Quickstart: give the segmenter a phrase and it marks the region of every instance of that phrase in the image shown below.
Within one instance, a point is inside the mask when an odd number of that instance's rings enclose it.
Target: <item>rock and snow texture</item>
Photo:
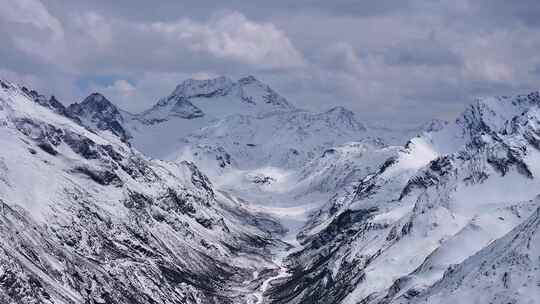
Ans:
[[[283,244],[271,238],[271,233],[280,233],[281,227],[273,219],[255,212],[232,196],[216,189],[204,174],[190,162],[173,163],[147,159],[122,141],[122,134],[113,135],[109,131],[99,132],[99,122],[91,116],[84,116],[91,125],[74,120],[36,101],[33,95],[11,83],[2,80],[0,90],[0,225],[0,303],[250,303],[255,287],[242,283],[251,279],[253,272],[275,268],[268,255],[269,249]],[[117,115],[113,108],[107,108],[107,121]],[[86,113],[84,101],[78,113]],[[108,106],[101,98],[97,104]]]
[[[155,124],[164,122],[174,118],[194,119],[206,116],[212,119],[222,118],[234,114],[256,114],[284,110],[289,110],[294,108],[287,100],[279,95],[268,86],[259,81],[252,76],[248,76],[235,82],[226,77],[219,77],[214,79],[202,80],[189,79],[178,85],[170,95],[159,100],[154,107],[138,115],[138,119],[147,124]]]
[[[172,157],[182,144],[181,140],[189,134],[197,130],[207,126],[231,115],[263,115],[269,113],[295,110],[291,104],[267,85],[251,76],[234,81],[226,77],[204,80],[187,80],[178,85],[170,95],[161,99],[151,108],[134,116],[124,125],[133,135],[132,143],[142,151],[154,157],[167,158]]]
[[[207,171],[218,174],[230,167],[247,170],[264,166],[278,167],[284,169],[299,169],[309,161],[323,155],[325,150],[340,144],[362,139],[365,135],[365,127],[356,120],[352,112],[343,108],[335,108],[322,113],[313,113],[302,110],[269,113],[264,115],[255,116],[245,115],[232,115],[200,130],[185,138],[185,142],[178,154],[178,159],[190,159],[204,166]]]
[[[129,136],[129,143],[147,155],[181,162],[186,160],[193,162],[207,174],[220,189],[224,189],[259,207],[263,206],[262,210],[278,216],[293,214],[290,224],[296,228],[304,222],[307,215],[321,203],[326,201],[335,189],[358,177],[355,170],[349,171],[351,167],[364,167],[364,162],[356,164],[353,158],[342,157],[342,164],[333,164],[331,152],[342,149],[352,156],[356,148],[360,151],[366,147],[355,146],[351,141],[365,141],[366,129],[355,117],[354,113],[342,107],[336,107],[320,113],[313,113],[295,107],[267,85],[250,75],[236,81],[223,77],[206,80],[187,80],[178,85],[170,95],[161,99],[150,109],[139,114],[128,114],[120,110],[121,117],[116,119]],[[105,116],[98,111],[104,107],[92,106],[98,113],[91,115],[98,117]],[[372,139],[374,145],[383,146],[378,140]],[[340,149],[338,145],[351,145]],[[338,166],[342,166],[344,171],[339,171]],[[82,122],[89,120],[81,117]]]
[[[170,95],[161,99],[151,108],[138,114],[131,114],[118,109],[100,94],[92,94],[81,103],[70,106],[68,110],[73,118],[80,119],[84,125],[100,130],[108,130],[126,139],[146,155],[163,159],[174,159],[178,157],[196,160],[201,164],[212,161],[212,172],[235,161],[241,168],[258,166],[262,164],[296,166],[301,165],[327,148],[365,137],[365,127],[357,120],[352,112],[342,107],[336,107],[321,113],[314,113],[304,110],[298,109],[267,85],[251,76],[234,81],[226,77],[204,80],[187,80],[178,85]],[[232,154],[236,160],[231,159]]]
[[[297,108],[265,84],[250,76],[234,81],[224,77],[207,80],[186,80],[150,109],[139,114],[126,113],[97,93],[67,108],[53,98],[0,81],[0,197],[5,203],[0,221],[0,302],[45,303],[306,303],[372,304],[437,303],[535,303],[539,296],[538,208],[540,204],[540,97],[537,92],[522,96],[479,99],[453,122],[433,120],[417,128],[396,131],[364,127],[349,110],[339,107],[318,114]],[[152,157],[167,158],[171,162],[148,159],[134,149]],[[407,144],[390,146],[387,141],[398,143],[410,135]],[[274,239],[278,234],[295,248]]]
[[[86,98],[80,103],[76,103],[69,106],[67,109],[68,116],[81,122],[84,126],[101,131],[109,131],[123,140],[126,141],[131,137],[128,131],[124,127],[123,125],[125,121],[124,116],[128,116],[128,113],[123,113],[112,103],[99,93],[93,93]]]
[[[246,114],[250,113],[254,114],[279,110],[289,110],[294,108],[286,99],[282,97],[269,87],[252,76],[242,78],[235,82],[228,78],[223,76],[214,79],[202,80],[189,79],[179,84],[169,96],[160,100],[157,106],[145,112],[142,116],[150,115],[161,106],[174,105],[184,100],[188,100],[198,108],[200,109],[202,115],[207,115],[217,118],[224,117],[233,114]]]
[[[460,263],[514,228],[538,207],[539,201],[535,199],[540,190],[540,98],[537,92],[524,96],[482,99],[473,104],[454,122],[415,138],[379,165],[377,172],[366,176],[352,189],[343,189],[315,214],[300,235],[303,249],[285,260],[293,275],[268,292],[275,303],[409,303],[441,279],[450,265]],[[517,303],[527,303],[527,296],[514,295]],[[525,293],[538,292],[538,285],[532,284]],[[488,291],[489,296],[495,295],[494,290]],[[485,286],[490,284],[486,277]]]
[[[442,304],[459,303],[491,303],[495,304],[518,303],[530,304],[537,303],[540,298],[540,207],[523,223],[501,238],[493,242],[485,248],[458,265],[450,267],[446,272],[441,280],[412,302],[417,303],[438,303]]]

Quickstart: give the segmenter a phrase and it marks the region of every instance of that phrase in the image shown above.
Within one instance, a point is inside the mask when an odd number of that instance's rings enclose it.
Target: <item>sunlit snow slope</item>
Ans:
[[[538,92],[523,96],[480,99],[468,108],[455,122],[411,140],[405,147],[395,151],[374,173],[365,177],[352,188],[331,199],[311,220],[300,235],[303,249],[287,258],[285,262],[291,270],[292,276],[284,280],[270,291],[269,296],[277,303],[424,303],[419,296],[427,298],[429,303],[439,303],[445,294],[454,294],[448,283],[439,283],[448,268],[455,264],[466,263],[465,268],[476,267],[487,270],[480,258],[465,259],[483,249],[505,261],[504,252],[495,253],[486,246],[507,234],[526,219],[538,206],[540,163],[540,98]],[[486,298],[498,303],[530,303],[531,294],[538,293],[540,287],[532,283],[520,289],[489,287],[494,276],[487,274],[472,277],[476,281],[458,286],[464,294],[454,293],[459,303],[482,303]],[[517,263],[525,262],[529,265],[539,265],[532,255],[516,259]],[[472,298],[465,295],[469,287],[472,293],[476,286],[478,294]],[[511,269],[514,262],[509,261],[502,269]],[[474,261],[478,261],[479,265],[471,266]],[[435,283],[436,291],[431,291]]]

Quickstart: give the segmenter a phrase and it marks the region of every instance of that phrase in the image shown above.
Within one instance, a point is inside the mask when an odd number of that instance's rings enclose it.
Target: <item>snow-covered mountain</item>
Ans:
[[[540,295],[538,254],[538,209],[540,202],[540,94],[478,99],[453,122],[434,120],[415,128],[365,127],[350,110],[340,107],[317,113],[297,108],[269,87],[251,76],[235,81],[225,77],[206,80],[186,80],[149,109],[138,114],[127,113],[96,92],[80,103],[65,107],[57,100],[7,82],[0,82],[0,144],[5,148],[0,151],[0,199],[4,201],[0,225],[0,301],[29,303],[323,303],[350,304],[459,303],[533,303]],[[412,137],[404,146],[399,145],[406,136]]]
[[[162,158],[173,158],[182,145],[182,139],[191,133],[217,122],[232,115],[263,115],[276,112],[288,112],[295,109],[286,99],[282,97],[269,87],[252,76],[248,76],[240,79],[236,82],[226,77],[219,77],[214,79],[200,80],[188,79],[177,86],[171,94],[161,99],[151,108],[128,119],[124,126],[132,135],[132,143],[142,151],[151,156]]]
[[[275,283],[267,295],[276,303],[407,303],[416,301],[415,297],[427,292],[428,303],[437,303],[430,288],[440,280],[450,265],[458,264],[510,231],[538,208],[540,165],[540,97],[538,92],[523,96],[481,99],[469,107],[455,122],[411,140],[407,145],[379,165],[376,172],[365,177],[350,191],[343,190],[339,197],[334,197],[312,218],[301,234],[302,249],[285,260],[292,276]],[[527,303],[531,292],[538,292],[539,286],[534,284],[520,291],[485,289],[484,299],[516,299],[517,303]],[[476,283],[489,287],[490,277],[475,276],[476,282],[460,288],[473,290]],[[467,298],[466,294],[456,296],[463,303],[480,303],[477,297]],[[445,284],[447,294],[454,291]],[[486,266],[475,265],[481,269]]]
[[[129,133],[124,126],[125,121],[130,118],[129,113],[123,112],[119,109],[102,95],[98,93],[93,93],[86,98],[80,103],[71,104],[67,109],[68,117],[74,118],[81,122],[86,127],[102,131],[107,130],[120,137],[124,142],[131,138]]]
[[[339,144],[361,139],[365,132],[365,127],[356,120],[352,112],[341,107],[337,107],[322,113],[313,113],[303,110],[298,110],[275,112],[257,116],[243,115],[232,115],[200,130],[185,138],[176,159],[189,159],[205,165],[205,169],[209,172],[226,170],[230,166],[240,169],[250,169],[266,166],[279,167],[283,169],[299,168],[312,159],[323,154],[324,150]]]
[[[15,241],[14,245],[3,244],[3,260],[11,265],[5,273],[18,282],[2,289],[4,299],[46,302],[47,297],[54,298],[50,302],[108,301],[113,296],[118,303],[128,301],[144,303],[156,298],[165,303],[184,302],[220,303],[262,301],[262,292],[255,292],[276,266],[271,254],[287,245],[274,239],[286,230],[270,214],[278,217],[289,212],[293,194],[307,197],[316,190],[329,195],[348,178],[335,171],[342,183],[321,175],[333,164],[319,162],[320,158],[330,159],[331,147],[361,138],[366,129],[349,110],[338,107],[319,114],[297,109],[270,88],[250,76],[234,82],[223,77],[206,81],[187,80],[150,109],[139,114],[125,113],[100,93],[93,93],[81,102],[65,107],[53,97],[49,98],[7,82],[2,82],[3,136],[7,149],[2,152],[2,180],[5,184],[1,191],[6,211],[4,233]],[[275,189],[266,187],[275,180],[277,185],[294,184],[282,196],[285,209],[275,208]],[[169,154],[178,158],[174,163],[147,159],[133,148],[155,156]],[[196,162],[218,178],[216,186],[187,158]],[[36,234],[18,236],[21,225],[31,225]],[[222,182],[232,175],[241,175],[244,181],[236,184]],[[272,173],[288,169],[289,180]],[[208,147],[216,148],[206,155],[196,153]],[[38,280],[41,294],[37,294],[32,279]],[[315,178],[306,169],[319,170],[319,177]],[[302,218],[307,215],[306,210],[298,208]],[[352,165],[343,157],[345,169]],[[91,278],[75,280],[72,275]],[[186,151],[196,151],[185,158]],[[55,249],[51,255],[45,247]]]
[[[252,292],[258,285],[252,273],[261,273],[260,280],[264,279],[275,266],[271,263],[269,249],[284,245],[271,236],[280,234],[282,228],[274,219],[257,212],[228,193],[218,190],[194,164],[187,162],[174,163],[148,159],[123,142],[123,134],[112,133],[101,123],[109,123],[120,115],[102,96],[95,95],[65,112],[52,109],[39,95],[2,80],[0,86],[0,275],[0,303],[250,303],[256,300]],[[107,114],[101,117],[89,114],[94,107]],[[80,121],[72,119],[67,113],[82,113]]]
[[[536,209],[528,219],[505,236],[493,242],[483,249],[460,264],[449,268],[445,273],[443,278],[423,294],[413,301],[413,303],[492,303],[496,304],[513,303],[537,303],[540,295],[540,209]],[[409,300],[402,303],[410,303]]]
[[[69,115],[92,129],[101,130],[107,129],[115,134],[124,133],[132,145],[147,155],[181,162],[187,160],[195,163],[221,187],[238,194],[247,199],[267,202],[263,205],[276,205],[276,200],[282,201],[281,205],[301,205],[298,195],[322,192],[329,197],[337,185],[330,190],[321,185],[317,185],[315,179],[307,176],[308,167],[322,172],[323,163],[317,163],[327,150],[354,141],[363,141],[368,134],[364,125],[356,119],[354,113],[342,107],[335,107],[319,114],[297,108],[269,87],[252,76],[247,76],[235,82],[225,77],[206,80],[185,80],[168,96],[159,100],[155,106],[138,114],[130,114],[111,106],[105,107],[95,103],[110,103],[104,98],[93,98],[98,94],[93,94],[80,104],[72,105],[69,109],[85,106],[89,113],[78,118],[76,114]],[[103,117],[102,129],[86,122],[93,120],[87,117]],[[327,183],[335,177],[334,176],[318,177],[321,183]],[[347,173],[335,170],[336,174],[353,176]],[[117,124],[126,132],[118,132]],[[280,192],[280,198],[275,197],[275,191]],[[327,162],[323,166],[334,166]],[[327,197],[316,201],[325,201]]]
[[[366,122],[366,126],[369,136],[376,137],[383,139],[386,144],[396,146],[401,146],[407,143],[410,139],[423,134],[425,132],[431,132],[438,131],[450,123],[448,121],[440,119],[431,119],[427,121],[419,124],[412,125],[408,124],[407,125],[395,124],[385,121],[370,121]]]
[[[159,100],[157,104],[150,109],[140,114],[137,118],[147,124],[162,123],[176,117],[187,119],[193,119],[208,116],[212,119],[222,118],[234,114],[256,114],[282,110],[289,110],[295,108],[268,86],[259,81],[253,76],[242,78],[235,82],[224,76],[214,79],[200,80],[189,79],[178,85],[170,95]]]
[[[97,93],[92,94],[80,103],[71,105],[67,110],[72,118],[78,119],[88,127],[100,130],[109,130],[127,140],[148,156],[175,160],[179,155],[185,159],[196,159],[202,164],[205,157],[214,162],[219,158],[216,168],[211,168],[212,172],[235,160],[240,167],[260,166],[263,162],[271,165],[284,163],[289,166],[299,166],[328,147],[363,138],[365,127],[354,118],[354,113],[342,107],[337,107],[321,113],[314,113],[304,110],[298,109],[267,85],[251,76],[234,81],[226,77],[204,80],[188,79],[177,86],[171,94],[161,99],[151,108],[138,114],[131,114],[116,107],[103,96]],[[233,155],[235,159],[228,159]]]

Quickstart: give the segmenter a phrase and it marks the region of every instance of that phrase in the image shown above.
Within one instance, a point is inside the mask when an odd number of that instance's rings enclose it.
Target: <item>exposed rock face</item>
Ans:
[[[515,240],[518,234],[525,240],[531,240],[530,223],[518,226],[530,213],[536,214],[540,169],[540,151],[537,146],[540,133],[540,97],[537,92],[526,95],[511,97],[482,99],[475,102],[453,123],[439,125],[427,133],[410,141],[406,146],[380,165],[380,169],[357,183],[353,191],[343,190],[314,216],[300,235],[304,246],[302,250],[288,257],[286,261],[291,270],[292,276],[282,281],[267,293],[274,303],[397,303],[481,303],[528,303],[531,294],[537,294],[540,290],[535,284],[525,284],[518,279],[514,285],[511,279],[523,275],[534,278],[535,249],[527,253],[493,249],[498,247],[511,248],[510,239],[522,244],[534,242]],[[511,286],[526,286],[522,293]],[[482,260],[488,253],[490,261]],[[501,238],[490,246],[491,240]],[[329,150],[326,156],[336,153]],[[523,244],[524,251],[530,248]]]
[[[320,113],[312,113],[308,111],[298,110],[269,113],[261,116],[241,115],[233,115],[220,120],[184,138],[183,146],[177,154],[179,158],[189,158],[204,165],[204,170],[208,172],[223,172],[225,168],[231,167],[243,169],[248,169],[265,166],[273,166],[286,169],[300,169],[323,154],[325,150],[344,143],[363,139],[366,129],[354,116],[352,112],[343,108],[336,108]],[[224,154],[229,155],[231,166],[218,165],[212,160]]]
[[[495,241],[488,246],[458,265],[454,265],[448,268],[441,280],[421,294],[417,294],[409,300],[405,299],[400,299],[394,303],[495,303],[499,304],[508,303],[534,303],[540,294],[539,278],[540,246],[540,209],[536,209],[528,219],[505,236]]]
[[[167,96],[162,98],[152,107],[138,114],[133,114],[119,109],[102,95],[98,93],[91,94],[81,102],[70,105],[67,109],[59,110],[61,114],[69,117],[96,132],[109,131],[123,140],[132,144],[146,154],[153,157],[162,158],[168,157],[179,150],[179,145],[187,135],[233,115],[243,115],[256,116],[279,112],[286,113],[297,110],[294,106],[267,85],[252,76],[247,76],[235,82],[226,77],[203,80],[188,79],[180,84]],[[42,96],[40,103],[49,105]]]
[[[56,99],[54,95],[48,98],[46,96],[39,94],[36,90],[31,90],[25,87],[21,87],[21,92],[27,95],[31,99],[40,105],[46,107],[59,114],[63,115],[68,116],[68,112],[65,106]],[[9,84],[3,83],[2,87],[8,87]]]
[[[257,80],[252,75],[234,82],[226,77],[219,77],[214,79],[202,80],[189,79],[178,85],[170,95],[159,100],[155,106],[139,115],[137,119],[146,124],[162,123],[174,118],[193,119],[208,115],[212,118],[222,118],[232,114],[259,113],[280,110],[291,110],[295,108],[268,86]],[[206,110],[200,109],[203,104]]]
[[[98,93],[93,93],[86,98],[80,103],[76,103],[71,105],[67,108],[68,116],[80,120],[82,124],[90,128],[95,128],[99,130],[107,130],[120,137],[123,141],[127,141],[130,137],[129,132],[124,127],[124,118],[119,109],[102,95]]]
[[[216,192],[211,182],[193,163],[185,162],[176,164],[149,160],[115,137],[103,137],[68,117],[54,106],[35,101],[34,95],[8,82],[3,82],[0,91],[0,216],[0,303],[249,303],[252,299],[250,286],[243,285],[244,281],[252,279],[254,272],[274,267],[268,259],[268,249],[282,244],[272,238],[270,233],[279,233],[280,227],[272,218],[248,211],[246,206],[222,192]],[[80,104],[70,107],[69,113],[75,113],[99,129],[121,132],[114,124],[120,121],[120,112],[100,95],[93,95]]]
[[[135,115],[120,110],[98,93],[67,109],[56,100],[0,80],[0,302],[31,303],[329,303],[345,304],[468,303],[534,303],[540,292],[538,285],[539,254],[538,247],[540,168],[540,96],[537,92],[522,96],[479,99],[452,122],[436,120],[404,133],[419,134],[403,146],[389,146],[358,122],[352,112],[340,106],[318,114],[296,108],[269,87],[251,76],[234,81],[224,78],[185,81],[148,111]],[[272,217],[253,210],[269,210],[293,228],[300,246],[281,261],[281,255],[272,263],[269,248],[290,248],[272,237],[288,231]],[[151,147],[174,154],[175,163],[148,159],[127,143],[149,152]],[[291,211],[307,217],[308,221],[300,230]],[[319,209],[308,208],[325,201]]]

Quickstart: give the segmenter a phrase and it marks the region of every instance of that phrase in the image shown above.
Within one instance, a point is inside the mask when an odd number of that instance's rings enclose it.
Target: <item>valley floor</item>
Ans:
[[[275,267],[271,269],[258,269],[253,272],[253,280],[244,284],[250,288],[255,287],[252,298],[248,299],[248,304],[261,304],[268,303],[265,294],[270,288],[291,275],[284,261],[287,256],[301,250],[303,246],[297,241],[297,236],[308,220],[310,213],[319,209],[328,198],[328,194],[313,192],[309,194],[299,194],[298,189],[289,185],[285,186],[290,177],[286,174],[280,175],[276,174],[272,175],[273,170],[265,169],[266,175],[275,179],[275,184],[263,185],[255,185],[241,181],[240,175],[244,176],[249,175],[249,171],[239,170],[228,175],[211,177],[217,188],[233,195],[232,197],[243,200],[249,207],[253,213],[261,213],[267,215],[276,220],[283,226],[283,232],[273,236],[289,245],[276,247],[271,250],[271,258]]]

